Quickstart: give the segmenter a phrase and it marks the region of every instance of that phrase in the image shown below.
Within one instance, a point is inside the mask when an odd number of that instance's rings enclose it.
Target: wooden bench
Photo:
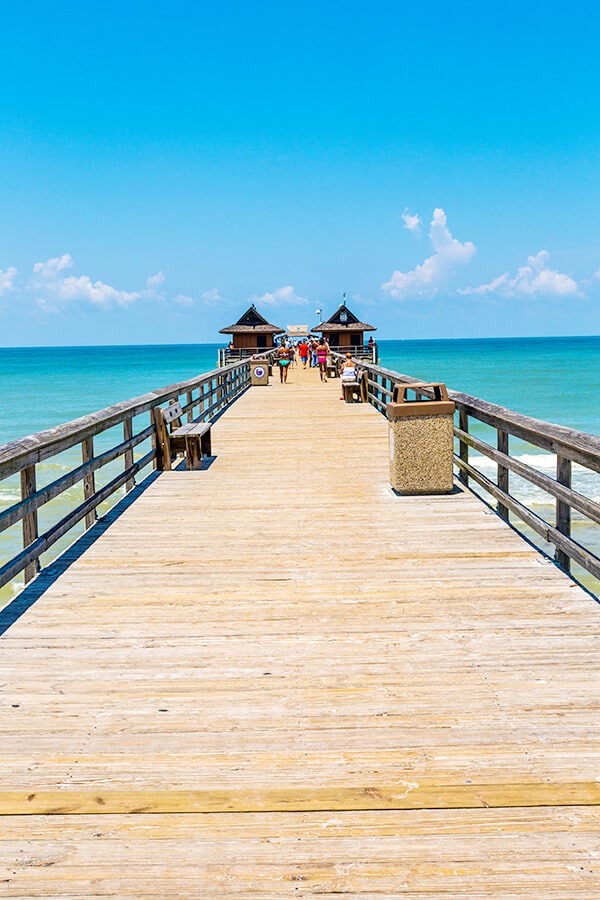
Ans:
[[[361,385],[359,381],[355,380],[352,381],[346,380],[341,382],[343,399],[347,402],[353,402],[355,396],[360,401],[361,399]]]
[[[357,373],[357,380],[348,381],[341,380],[342,392],[343,399],[347,402],[353,402],[355,397],[361,402],[367,402],[368,396],[367,392],[368,388],[366,381],[368,376],[366,371]]]
[[[156,407],[153,411],[157,434],[157,466],[160,470],[167,471],[171,470],[171,464],[177,453],[185,453],[187,470],[196,470],[200,468],[203,454],[211,456],[211,423],[193,422],[181,425],[181,419],[183,412],[180,402],[171,402],[167,408],[163,409]]]

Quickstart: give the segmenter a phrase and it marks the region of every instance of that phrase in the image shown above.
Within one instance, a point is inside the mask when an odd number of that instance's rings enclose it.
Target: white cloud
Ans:
[[[405,224],[404,227],[409,231],[416,233],[420,233],[422,223],[419,215],[411,215],[408,210],[404,210],[406,211],[402,214],[402,218]]]
[[[105,310],[117,308],[126,308],[139,301],[149,303],[171,303],[179,307],[188,308],[194,305],[194,299],[182,293],[169,297],[162,287],[166,280],[163,271],[158,271],[147,278],[144,286],[136,290],[124,290],[100,280],[94,280],[88,275],[76,275],[69,272],[76,266],[73,258],[68,252],[60,256],[34,263],[30,277],[15,280],[17,270],[14,266],[0,271],[0,295],[12,291],[19,294],[22,302],[33,304],[40,310],[54,314],[62,313],[74,304]],[[210,292],[212,299],[220,299],[218,291]]]
[[[44,262],[35,263],[32,270],[42,279],[54,279],[60,271],[73,267],[74,263],[73,259],[70,254],[66,253],[60,257],[52,258]]]
[[[267,306],[302,305],[307,305],[309,302],[307,298],[297,295],[294,290],[293,286],[287,286],[278,288],[272,292],[267,292],[261,296],[255,295],[248,299],[257,306]]]
[[[165,277],[162,271],[160,271],[154,275],[153,275],[148,278],[146,283],[149,290],[153,289],[165,281]]]
[[[6,270],[0,269],[0,296],[5,293],[14,290],[14,279],[17,274],[17,269],[14,267],[10,267]]]
[[[532,298],[539,296],[549,297],[582,296],[575,280],[565,274],[549,268],[548,264],[550,255],[545,249],[527,258],[527,264],[519,268],[515,277],[511,278],[507,272],[487,283],[474,288],[470,287],[458,292],[463,295],[487,295],[492,294],[504,297],[515,298],[521,297]]]
[[[222,301],[222,297],[220,292],[218,288],[213,288],[202,293],[201,296],[202,301],[209,304],[214,303],[218,303]]]
[[[437,207],[434,211],[429,234],[434,253],[414,269],[406,273],[395,271],[388,282],[382,284],[382,289],[398,300],[434,296],[441,289],[445,289],[456,269],[468,263],[477,251],[472,242],[461,243],[453,237],[448,228],[446,216],[443,209]]]
[[[93,281],[88,275],[64,275],[65,271],[74,267],[74,259],[67,253],[43,262],[34,263],[33,276],[25,290],[36,293],[35,302],[40,309],[51,312],[57,312],[74,302],[88,303],[99,308],[127,307],[139,299],[165,300],[164,294],[157,290],[165,279],[164,273],[159,272],[149,277],[144,290],[128,291],[119,289],[100,280]]]
[[[69,276],[55,282],[50,288],[58,298],[68,301],[79,300],[88,301],[94,305],[102,307],[117,306],[125,307],[144,295],[139,291],[130,292],[117,289],[100,281],[92,282],[89,276]]]

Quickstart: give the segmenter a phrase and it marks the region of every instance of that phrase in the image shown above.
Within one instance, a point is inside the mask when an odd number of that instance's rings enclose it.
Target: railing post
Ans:
[[[567,537],[571,536],[571,509],[569,505],[558,498],[556,500],[556,527],[559,532]],[[571,481],[572,467],[571,460],[565,458],[557,454],[557,475],[556,479],[558,483],[571,489]],[[570,572],[571,562],[570,557],[562,550],[556,547],[555,554],[555,560],[560,567],[567,572]]]
[[[459,429],[467,434],[469,430],[469,417],[467,411],[461,408],[459,411]],[[464,440],[459,440],[459,457],[464,464],[469,464],[469,446]],[[462,470],[460,470],[459,478],[464,485],[468,487],[469,481],[468,474]]]
[[[133,421],[132,417],[126,417],[123,422],[123,436],[125,441],[130,440],[133,436]],[[134,456],[133,447],[124,452],[124,469],[126,470],[132,466],[134,462]],[[127,493],[135,487],[135,481],[132,477],[125,482],[125,487]]]
[[[194,418],[193,413],[193,391],[189,390],[186,394],[186,402],[189,407],[187,411],[187,422],[192,423]]]
[[[95,486],[95,472],[84,476],[83,482],[84,492],[84,499],[86,500],[94,496],[96,491]],[[91,461],[94,456],[93,437],[87,437],[82,442],[82,459],[83,463]],[[85,515],[85,526],[87,530],[95,524],[97,517],[97,511],[93,509]]]
[[[35,541],[39,537],[38,526],[38,518],[37,509],[32,512],[27,514],[22,521],[23,547],[25,548]],[[36,473],[35,464],[20,471],[21,495],[21,499],[26,501],[36,490]],[[24,568],[24,579],[26,584],[34,578],[40,570],[40,563],[39,559],[35,559]]]
[[[509,493],[509,469],[498,462],[497,471],[497,479],[498,487],[507,494]],[[497,435],[497,450],[508,456],[509,454],[509,433],[498,428]],[[509,511],[507,505],[498,502],[497,509],[499,516],[509,522]]]
[[[150,426],[154,429],[150,439],[152,448],[155,452],[155,455],[152,461],[152,467],[153,471],[158,470],[159,466],[157,449],[158,445],[158,441],[154,409],[153,407],[149,412]]]

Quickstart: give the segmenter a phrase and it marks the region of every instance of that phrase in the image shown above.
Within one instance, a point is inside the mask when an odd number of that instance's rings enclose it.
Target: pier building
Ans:
[[[236,323],[220,330],[220,334],[232,335],[229,347],[221,351],[219,361],[221,365],[259,353],[264,353],[274,347],[274,337],[285,333],[285,329],[270,323],[259,313],[253,303],[242,315]]]
[[[351,352],[358,358],[366,358],[375,363],[377,362],[376,345],[365,342],[365,333],[377,331],[376,327],[364,322],[359,321],[358,317],[347,307],[344,301],[337,309],[330,318],[313,326],[312,330],[323,335],[332,349],[341,353]]]

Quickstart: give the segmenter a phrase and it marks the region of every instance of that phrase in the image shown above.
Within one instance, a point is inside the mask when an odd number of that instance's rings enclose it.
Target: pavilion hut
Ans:
[[[236,323],[220,330],[219,334],[227,334],[232,336],[229,348],[223,353],[224,361],[246,357],[258,353],[263,353],[274,347],[274,335],[286,333],[284,329],[270,323],[260,314],[253,304],[240,318]]]
[[[322,333],[330,345],[331,349],[341,353],[352,352],[353,356],[375,360],[374,351],[375,345],[370,346],[365,344],[364,337],[365,332],[377,331],[376,327],[360,321],[343,302],[336,311],[328,320],[313,327],[313,331]]]

